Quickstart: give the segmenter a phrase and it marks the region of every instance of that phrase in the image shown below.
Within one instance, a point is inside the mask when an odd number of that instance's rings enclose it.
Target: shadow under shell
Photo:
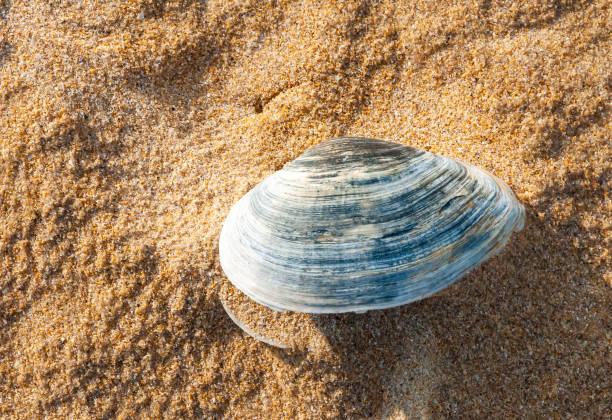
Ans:
[[[223,281],[219,295],[222,304],[229,317],[245,332],[257,340],[279,348],[314,352],[319,353],[326,352],[331,350],[327,336],[323,333],[318,325],[314,322],[313,317],[320,318],[330,317],[326,315],[315,315],[288,311],[280,312],[255,302],[228,281]]]
[[[278,348],[312,353],[316,355],[328,354],[334,351],[333,343],[342,339],[343,334],[347,334],[346,327],[340,319],[348,317],[361,319],[366,323],[374,312],[334,314],[314,314],[274,310],[258,303],[253,300],[234,286],[229,281],[225,281],[221,284],[219,296],[223,307],[228,315],[240,328],[254,339]],[[447,289],[445,289],[432,296],[441,296],[447,294]]]

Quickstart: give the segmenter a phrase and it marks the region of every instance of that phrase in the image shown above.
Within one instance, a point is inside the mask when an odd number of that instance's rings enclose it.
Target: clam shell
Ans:
[[[432,295],[451,284],[501,249],[513,231],[522,229],[525,211],[506,183],[483,170],[458,161],[404,145],[366,138],[336,138],[318,144],[261,182],[234,205],[226,219],[220,236],[219,249],[221,266],[230,281],[253,300],[273,309],[312,313],[360,312],[402,305]]]

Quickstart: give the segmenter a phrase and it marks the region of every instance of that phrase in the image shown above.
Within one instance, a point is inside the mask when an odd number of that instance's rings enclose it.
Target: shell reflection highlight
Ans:
[[[506,184],[483,170],[461,162],[404,145],[366,138],[336,138],[320,143],[261,182],[233,206],[223,226],[219,243],[220,263],[229,280],[254,301],[274,309],[313,313],[361,312],[401,305],[427,297],[450,285],[503,248],[513,231],[522,229],[524,221],[524,209]]]

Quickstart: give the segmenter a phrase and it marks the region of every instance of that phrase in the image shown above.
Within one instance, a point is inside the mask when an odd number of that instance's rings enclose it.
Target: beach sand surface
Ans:
[[[119,418],[353,419],[470,418],[612,418],[612,287],[611,253],[612,121],[611,4],[608,0],[356,1],[109,0],[0,0],[0,419]],[[219,265],[218,240],[222,224],[232,205],[256,184],[313,145],[334,136],[366,136],[401,143],[465,161],[490,171],[509,185],[527,209],[526,225],[499,254],[436,296],[406,306],[358,315],[294,316],[290,322],[306,322],[316,338],[303,347],[279,349],[250,338],[229,319],[220,302],[229,285]]]

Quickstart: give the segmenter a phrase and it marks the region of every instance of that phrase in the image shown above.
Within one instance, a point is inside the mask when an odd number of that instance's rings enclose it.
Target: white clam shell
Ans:
[[[335,138],[313,147],[259,184],[233,206],[224,224],[219,241],[220,263],[229,280],[252,299],[273,309],[312,313],[360,312],[397,306],[427,297],[450,285],[504,247],[513,230],[520,230],[524,222],[524,209],[506,184],[483,170],[455,160],[399,144],[364,138]]]

